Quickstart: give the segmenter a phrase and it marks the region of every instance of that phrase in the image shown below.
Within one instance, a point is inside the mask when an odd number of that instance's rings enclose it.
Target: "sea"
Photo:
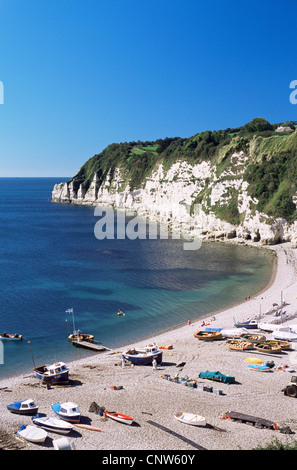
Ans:
[[[111,349],[116,349],[147,338],[206,316],[242,301],[248,296],[254,296],[266,287],[272,276],[274,257],[269,251],[246,246],[209,242],[202,243],[201,248],[194,250],[184,250],[184,240],[170,237],[164,239],[103,237],[95,237],[95,226],[99,219],[91,206],[52,203],[51,194],[54,184],[67,181],[68,177],[54,178],[0,178],[0,332],[15,333],[23,335],[22,341],[0,342],[0,379],[21,374],[30,375],[34,366],[60,361],[68,362],[93,355],[93,352],[75,347],[68,340],[68,335],[74,328],[94,335],[95,341]],[[121,316],[116,314],[120,310],[126,314]]]

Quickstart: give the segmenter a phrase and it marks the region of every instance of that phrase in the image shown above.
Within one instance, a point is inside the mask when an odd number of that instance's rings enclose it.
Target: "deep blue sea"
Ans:
[[[0,365],[0,378],[21,373],[30,374],[34,359],[36,366],[61,360],[65,362],[94,354],[82,349],[78,349],[68,342],[68,332],[72,330],[72,317],[64,312],[73,307],[76,328],[84,332],[94,334],[97,341],[108,347],[116,348],[204,316],[241,301],[248,295],[254,295],[267,286],[272,273],[273,257],[266,250],[218,243],[204,243],[198,251],[184,251],[183,241],[174,239],[98,240],[94,234],[95,223],[99,220],[94,215],[94,207],[51,203],[51,192],[54,184],[69,178],[0,178],[0,332],[17,333],[24,335],[21,342],[6,342],[4,346],[4,363]],[[116,315],[119,309],[125,312],[125,316]]]

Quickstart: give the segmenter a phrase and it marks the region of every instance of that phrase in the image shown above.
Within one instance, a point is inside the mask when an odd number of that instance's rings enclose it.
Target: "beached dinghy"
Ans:
[[[248,331],[247,329],[243,328],[231,328],[229,329],[223,329],[220,331],[223,338],[226,338],[239,339],[241,335],[247,333]]]
[[[192,413],[183,412],[179,412],[174,415],[175,418],[182,423],[197,426],[204,426],[207,424],[205,418],[202,416]]]
[[[243,340],[248,341],[254,343],[264,342],[266,341],[266,337],[263,335],[251,334],[243,333],[245,334],[241,334],[240,337]]]
[[[218,340],[222,339],[222,335],[221,332],[215,331],[200,330],[195,333],[194,332],[194,337],[201,340],[208,341]]]
[[[136,365],[143,365],[152,364],[154,359],[159,365],[162,361],[162,357],[163,353],[161,349],[160,351],[157,346],[153,344],[150,344],[143,349],[144,350],[131,349],[127,351],[122,356],[127,360]]]
[[[253,349],[253,343],[248,341],[232,340],[228,340],[227,343],[227,347],[232,350],[243,351],[249,350]]]
[[[51,406],[54,412],[62,419],[71,423],[75,424],[80,422],[81,414],[77,404],[73,402],[58,402],[51,405]]]
[[[292,331],[290,327],[281,327],[276,329],[275,329],[272,334],[272,337],[276,340],[291,341],[289,342],[297,341],[297,334]]]
[[[234,319],[234,326],[237,328],[256,329],[258,329],[258,321],[254,319],[251,319],[249,320],[244,321],[240,322],[236,322]]]
[[[129,416],[116,412],[104,412],[105,416],[110,418],[121,423],[131,425],[133,421],[133,418]]]
[[[262,342],[264,343],[259,343],[254,345],[254,348],[259,351],[270,354],[279,353],[282,351],[281,347],[276,343],[270,343]]]
[[[289,341],[283,340],[278,340],[275,339],[271,340],[266,340],[265,343],[268,344],[276,344],[280,346],[282,350],[284,350],[291,349],[292,345],[293,344]]]
[[[33,417],[32,420],[35,425],[47,431],[65,435],[70,433],[74,426],[70,423],[58,418],[45,416],[46,417]]]
[[[26,400],[20,401],[16,401],[13,403],[9,405],[7,405],[7,409],[12,413],[24,415],[35,415],[38,411],[38,407],[32,399],[28,399]]]
[[[41,429],[35,426],[26,426],[22,425],[20,429],[16,434],[16,436],[18,436],[24,439],[33,443],[43,443],[49,434],[43,429]]]
[[[58,362],[48,366],[45,365],[36,367],[33,370],[33,375],[44,383],[49,384],[68,383],[69,370],[66,366],[64,362]]]
[[[16,334],[9,334],[5,332],[1,334],[0,335],[0,340],[11,341],[18,341],[22,340],[22,335]]]

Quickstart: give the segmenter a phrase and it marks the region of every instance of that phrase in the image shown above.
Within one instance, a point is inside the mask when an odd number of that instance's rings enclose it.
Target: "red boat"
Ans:
[[[126,424],[131,425],[133,421],[133,418],[117,412],[113,412],[113,411],[111,412],[105,412],[105,416],[115,420],[122,423]]]

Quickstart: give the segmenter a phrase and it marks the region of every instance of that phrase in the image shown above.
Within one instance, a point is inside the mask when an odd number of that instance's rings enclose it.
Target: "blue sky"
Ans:
[[[289,102],[289,83],[297,78],[296,41],[296,2],[292,0],[248,1],[150,0],[0,0],[0,79],[4,87],[4,103],[0,105],[0,176],[73,176],[86,160],[113,142],[144,140],[178,136],[188,137],[200,131],[240,126],[255,117],[264,117],[273,123],[297,119],[297,106]]]

